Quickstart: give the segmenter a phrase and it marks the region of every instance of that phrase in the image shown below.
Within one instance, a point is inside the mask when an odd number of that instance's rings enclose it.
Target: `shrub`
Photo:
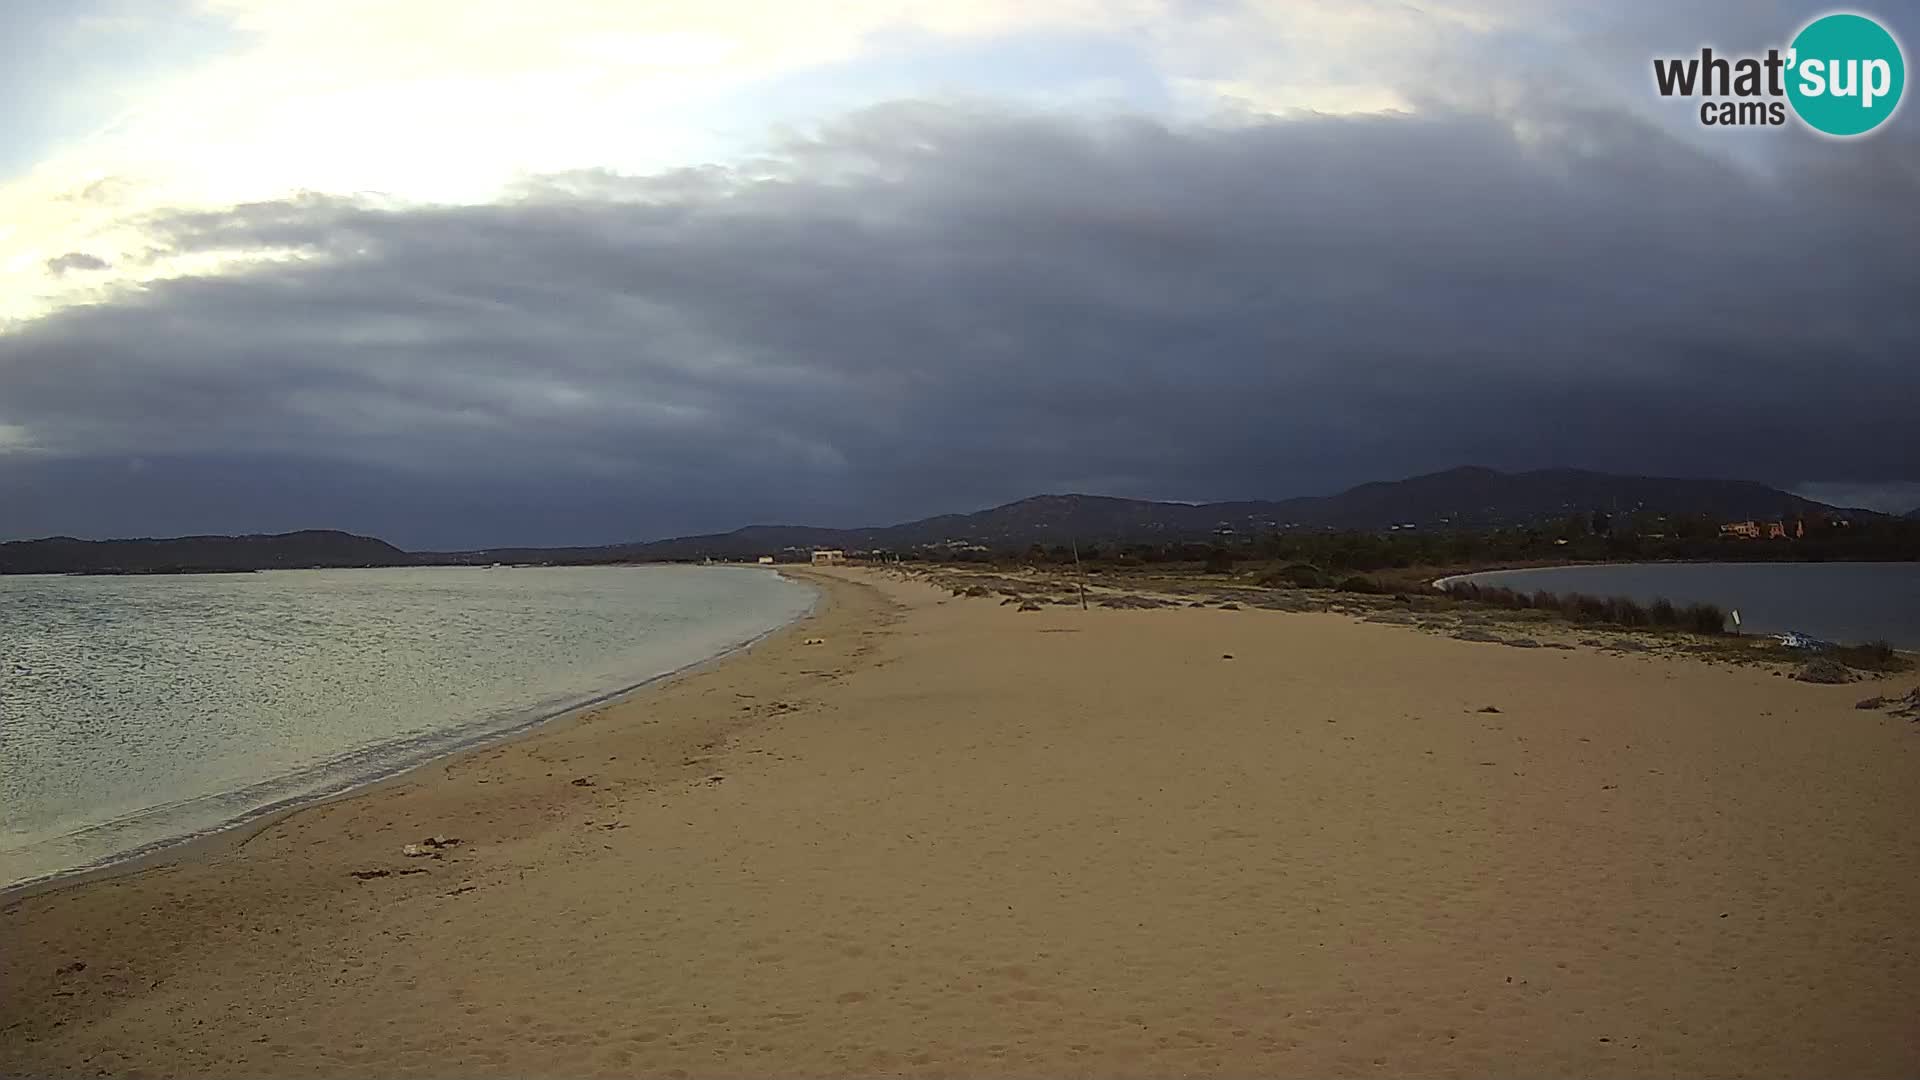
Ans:
[[[1827,655],[1850,668],[1876,672],[1893,672],[1905,670],[1909,663],[1886,642],[1880,641],[1856,646],[1837,646],[1827,651]]]
[[[1261,586],[1276,587],[1325,588],[1328,583],[1326,576],[1317,567],[1303,563],[1295,563],[1264,575],[1257,581]]]
[[[1698,633],[1707,634],[1724,634],[1726,617],[1725,613],[1718,605],[1697,603],[1688,606],[1680,612],[1682,625]]]
[[[1224,548],[1215,547],[1207,555],[1204,566],[1204,571],[1208,573],[1222,574],[1231,572],[1234,561],[1232,554]]]
[[[1638,627],[1649,625],[1651,620],[1647,609],[1630,598],[1617,598],[1614,602],[1613,621],[1623,626]]]
[[[1670,627],[1678,625],[1680,620],[1679,613],[1671,601],[1663,597],[1656,599],[1647,611],[1652,625]]]
[[[1380,593],[1380,589],[1371,579],[1361,575],[1352,575],[1340,582],[1337,587],[1339,591],[1352,593],[1373,594]]]
[[[1609,609],[1608,602],[1597,597],[1583,594],[1573,594],[1570,598],[1575,607],[1577,617],[1584,621],[1608,621]]]
[[[1843,664],[1826,656],[1811,660],[1792,676],[1795,680],[1824,684],[1841,684],[1853,681],[1856,676]]]
[[[1480,591],[1479,600],[1484,603],[1499,607],[1512,609],[1524,606],[1523,599],[1518,593],[1508,587],[1490,587]]]

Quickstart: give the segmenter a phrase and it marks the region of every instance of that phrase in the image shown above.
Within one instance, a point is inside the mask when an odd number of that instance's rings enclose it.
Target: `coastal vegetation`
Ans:
[[[1572,514],[1553,524],[1454,530],[1275,530],[1254,536],[1219,536],[1210,541],[1178,540],[1153,543],[1080,543],[1077,554],[1083,563],[1117,568],[1193,564],[1211,573],[1224,573],[1243,563],[1272,563],[1288,569],[1303,566],[1338,575],[1414,569],[1459,572],[1488,568],[1590,562],[1709,561],[1729,562],[1830,561],[1912,561],[1920,558],[1920,521],[1895,518],[1799,519],[1805,534],[1796,538],[1746,539],[1723,536],[1718,521],[1703,515],[1647,515]],[[950,552],[902,552],[898,557],[928,561],[1039,564],[1073,562],[1074,550],[1065,543]],[[1295,581],[1309,587],[1323,582]]]
[[[1600,623],[1630,628],[1682,629],[1701,634],[1725,633],[1727,617],[1725,610],[1714,604],[1700,603],[1678,606],[1663,598],[1645,605],[1627,597],[1602,597],[1579,593],[1558,594],[1543,590],[1529,592],[1498,586],[1483,586],[1470,582],[1457,582],[1445,591],[1452,597],[1471,603],[1518,610],[1528,609],[1558,613],[1575,622]]]

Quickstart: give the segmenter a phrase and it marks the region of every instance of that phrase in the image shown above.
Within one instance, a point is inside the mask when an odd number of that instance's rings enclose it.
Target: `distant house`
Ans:
[[[812,565],[837,565],[846,563],[846,556],[844,550],[838,549],[824,549],[812,551],[811,558]]]
[[[757,562],[762,565],[771,565],[775,563],[775,558],[771,555],[763,555],[758,558]]]
[[[1795,519],[1790,522],[1786,521],[1759,522],[1751,520],[1725,523],[1720,526],[1720,536],[1724,539],[1797,539],[1803,537],[1805,533],[1803,520]]]

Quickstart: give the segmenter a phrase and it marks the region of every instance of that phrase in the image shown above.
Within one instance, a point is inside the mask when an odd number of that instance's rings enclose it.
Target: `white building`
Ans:
[[[813,550],[811,557],[811,565],[837,565],[846,563],[846,556],[844,550],[838,549]]]

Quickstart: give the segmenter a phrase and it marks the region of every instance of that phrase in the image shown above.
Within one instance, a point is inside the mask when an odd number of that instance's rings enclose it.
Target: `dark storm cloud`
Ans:
[[[146,461],[134,484],[146,504],[206,503],[204,520],[377,526],[405,543],[607,540],[776,519],[855,525],[1066,489],[1165,497],[1285,496],[1469,462],[1868,483],[1914,481],[1920,457],[1909,412],[1920,395],[1915,143],[1904,135],[1841,145],[1783,133],[1773,169],[1752,174],[1618,114],[1561,107],[1528,115],[1302,119],[1193,130],[1126,118],[1094,122],[956,106],[901,104],[863,112],[749,166],[634,178],[595,173],[551,177],[496,207],[393,209],[317,197],[157,219],[153,226],[179,252],[270,248],[290,257],[240,276],[172,281],[106,304],[69,310],[0,338],[0,424],[24,429],[31,452],[0,453],[17,535],[85,520],[92,532],[152,531],[107,488],[73,479]]]

